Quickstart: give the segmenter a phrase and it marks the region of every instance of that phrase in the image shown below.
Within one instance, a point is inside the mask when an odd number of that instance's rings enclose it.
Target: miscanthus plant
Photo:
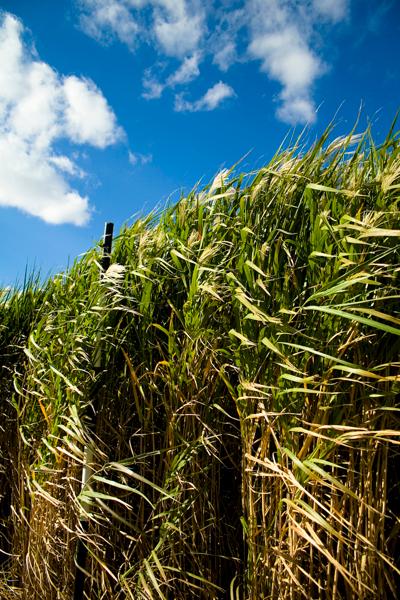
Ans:
[[[221,172],[209,187],[191,192],[173,207],[126,227],[115,240],[111,267],[102,273],[99,248],[91,251],[68,272],[38,286],[5,295],[0,305],[1,377],[0,476],[0,597],[32,600],[71,599],[76,575],[75,555],[78,538],[86,545],[85,590],[86,598],[182,600],[191,598],[243,600],[358,599],[396,598],[399,584],[400,477],[399,314],[400,159],[399,138],[392,128],[385,141],[377,147],[368,132],[330,141],[331,130],[306,151],[299,144],[279,151],[265,168],[245,176]],[[88,485],[81,490],[82,465],[92,455]]]

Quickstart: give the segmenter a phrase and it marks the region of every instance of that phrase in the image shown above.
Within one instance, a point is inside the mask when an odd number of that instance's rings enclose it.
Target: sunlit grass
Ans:
[[[1,536],[3,545],[1,598],[71,599],[75,576],[74,553],[79,535],[89,547],[87,598],[225,598],[249,600],[313,598],[390,598],[399,584],[399,336],[399,216],[400,164],[399,137],[393,130],[379,147],[374,145],[370,132],[329,142],[329,130],[310,150],[282,149],[261,171],[243,176],[224,172],[206,190],[195,190],[166,211],[135,222],[116,238],[110,269],[101,278],[98,248],[91,251],[64,275],[52,279],[42,289],[29,283],[20,294],[7,293],[0,306],[2,424],[0,434],[3,470],[0,491]],[[90,488],[79,491],[84,446],[92,445],[94,458]],[[90,519],[88,535],[80,527],[82,513]],[[89,425],[96,410],[96,433]]]

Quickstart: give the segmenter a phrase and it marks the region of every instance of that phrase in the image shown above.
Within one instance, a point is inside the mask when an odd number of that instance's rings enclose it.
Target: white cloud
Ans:
[[[34,56],[24,43],[23,38],[24,31],[21,23],[14,16],[4,13],[0,15],[0,157],[0,206],[15,207],[50,223],[71,223],[82,226],[89,220],[91,210],[87,198],[72,189],[66,177],[84,177],[84,172],[67,156],[55,154],[54,144],[62,139],[81,144],[85,143],[102,148],[117,141],[121,136],[121,131],[117,126],[115,116],[101,93],[91,81],[71,76],[62,79],[51,67]]]
[[[210,111],[215,109],[226,99],[236,95],[232,87],[220,81],[210,88],[208,90],[201,98],[194,102],[191,102],[184,99],[182,95],[177,95],[175,99],[175,110],[178,112],[187,112]]]
[[[154,19],[154,33],[158,42],[165,53],[169,56],[181,58],[197,49],[205,33],[205,15],[200,3],[187,0],[154,0],[156,7]]]
[[[143,86],[144,90],[141,96],[147,99],[157,99],[161,97],[165,89],[189,83],[199,76],[200,72],[199,66],[200,56],[197,52],[189,57],[184,58],[177,70],[173,72],[162,82],[155,77],[154,73],[155,69],[146,69],[143,81]]]
[[[0,206],[14,207],[34,216],[38,217],[51,224],[71,223],[77,225],[84,225],[91,214],[87,197],[83,197],[70,188],[63,176],[53,166],[52,162],[46,154],[33,149],[29,144],[14,133],[5,134],[3,131],[0,135],[0,155],[2,159],[0,163]]]
[[[142,95],[147,99],[160,98],[165,88],[188,83],[199,75],[199,63],[201,59],[200,47],[204,42],[206,31],[206,11],[202,0],[77,0],[80,10],[80,26],[85,33],[103,43],[107,43],[114,39],[118,39],[133,50],[139,38],[154,43],[162,54],[182,61],[181,66],[163,83],[153,73],[153,69],[146,69],[143,80],[144,91]]]
[[[317,78],[324,72],[323,62],[310,46],[308,29],[311,25],[302,22],[302,12],[296,12],[296,3],[285,1],[269,0],[267,12],[265,0],[249,0],[251,41],[248,49],[250,56],[261,61],[261,69],[272,79],[280,83],[283,89],[280,95],[281,105],[276,114],[279,118],[289,123],[310,122],[315,121],[315,109],[312,97],[312,87]]]
[[[305,44],[295,27],[289,26],[281,31],[264,31],[255,36],[249,47],[250,54],[262,61],[262,68],[271,78],[281,82],[285,89],[289,91],[300,91],[310,87],[320,70],[320,61]]]
[[[188,83],[192,81],[199,76],[200,72],[199,67],[200,57],[199,53],[195,52],[192,56],[185,58],[179,67],[172,75],[168,77],[167,82],[167,86],[171,86],[180,85]]]
[[[226,99],[232,97],[236,95],[232,87],[220,81],[208,90],[204,96],[198,103],[202,109],[209,110],[213,110],[218,107],[221,102]]]
[[[88,143],[96,147],[103,148],[114,143],[122,137],[122,130],[117,127],[115,116],[108,105],[106,100],[96,86],[90,80],[79,78],[74,76],[66,77],[63,83],[63,89],[66,101],[65,112],[65,130],[68,137],[73,141],[80,144]]]
[[[15,65],[17,77],[24,73],[25,84],[24,89],[19,91],[18,95],[10,99],[9,106],[9,111],[8,127],[24,140],[34,143],[36,147],[46,148],[60,132],[60,125],[58,121],[58,115],[63,100],[57,75],[48,65],[42,62],[32,62],[28,64],[21,63]]]
[[[81,0],[80,4],[82,9],[82,13],[80,17],[80,24],[82,29],[91,37],[103,43],[107,43],[116,37],[130,48],[134,47],[140,29],[138,24],[132,15],[128,7],[122,2],[118,0]],[[141,7],[144,2],[132,2],[127,3],[134,7]]]
[[[152,162],[153,158],[152,154],[146,154],[134,153],[130,151],[128,151],[128,157],[129,163],[133,166],[150,164]]]
[[[148,100],[157,99],[161,97],[165,88],[165,83],[161,83],[155,76],[153,73],[154,69],[146,69],[144,74],[143,81],[143,86],[144,90],[142,93],[142,97]]]
[[[86,174],[83,169],[79,168],[76,163],[74,163],[71,159],[64,155],[55,155],[48,158],[49,162],[55,165],[59,170],[72,176],[75,176],[81,178],[85,177]]]
[[[347,16],[349,0],[313,0],[313,7],[316,12],[318,16],[321,16],[327,20],[336,23],[342,20]]]
[[[231,39],[226,39],[224,44],[221,44],[215,53],[213,59],[213,63],[217,65],[221,71],[225,72],[233,65],[237,58],[237,51],[235,43]]]
[[[217,23],[211,36],[209,46],[213,58],[213,62],[221,71],[225,72],[236,62],[240,60],[239,55],[238,42],[239,34],[244,27],[248,25],[248,14],[244,3],[243,7],[227,11],[225,7],[221,7],[217,17]]]
[[[0,88],[1,92],[0,103],[1,114],[3,115],[6,108],[7,103],[20,95],[24,88],[24,78],[22,70],[20,68],[23,58],[23,49],[20,37],[22,26],[17,20],[9,17],[3,17],[0,13],[0,18],[2,17],[2,25],[0,28],[0,54],[2,58],[0,73]]]
[[[116,38],[133,50],[139,37],[147,39],[153,37],[165,55],[180,58],[195,51],[204,37],[205,29],[205,13],[201,0],[76,0],[80,9],[80,26],[85,33],[103,43],[107,43]],[[151,25],[145,24],[139,11],[148,8],[152,9]]]
[[[219,2],[196,0],[78,0],[85,9],[85,18],[92,20],[86,31],[98,39],[116,37],[132,48],[133,40],[139,37],[154,45],[160,55],[182,61],[178,69],[167,78],[161,79],[155,68],[146,69],[143,80],[143,97],[147,99],[160,98],[166,88],[188,84],[200,75],[200,64],[208,56],[222,72],[226,72],[236,62],[244,63],[250,60],[261,61],[261,70],[273,81],[279,84],[277,116],[284,121],[295,124],[315,121],[314,87],[318,79],[327,71],[321,48],[321,37],[315,36],[321,26],[327,28],[345,19],[349,13],[350,0],[224,0]],[[182,95],[178,95],[175,101],[179,111],[185,106],[197,107],[198,103],[188,103]],[[131,27],[133,31],[126,34],[124,27]],[[124,13],[125,18],[119,18]]]
[[[292,124],[302,123],[306,122],[311,123],[316,119],[316,112],[315,105],[311,99],[307,97],[297,97],[294,95],[287,98],[281,96],[281,106],[278,108],[277,113],[278,118],[284,122]]]

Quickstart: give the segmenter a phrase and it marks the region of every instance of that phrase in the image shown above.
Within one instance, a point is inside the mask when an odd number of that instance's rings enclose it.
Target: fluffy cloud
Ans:
[[[249,6],[251,17],[251,41],[248,49],[250,56],[261,61],[261,69],[272,79],[279,82],[283,88],[280,94],[281,105],[278,110],[278,116],[283,120],[290,123],[305,122],[311,122],[315,120],[315,110],[311,95],[312,87],[316,79],[323,71],[323,65],[320,59],[312,50],[307,42],[307,27],[301,28],[301,16],[294,13],[295,8],[291,3],[272,0],[268,2],[268,11],[265,10],[266,6],[265,0],[251,0]]]
[[[139,39],[154,44],[160,53],[164,56],[181,61],[177,69],[162,81],[155,74],[156,68],[148,68],[144,71],[142,96],[147,100],[160,98],[165,89],[188,83],[200,75],[199,65],[203,57],[201,49],[207,32],[205,4],[200,0],[76,0],[80,10],[80,26],[85,33],[103,43],[107,43],[116,38],[133,50]]]
[[[65,122],[65,131],[68,137],[74,142],[80,144],[87,143],[99,148],[104,148],[109,145],[113,144],[121,137],[122,131],[117,127],[115,115],[109,107],[103,95],[90,80],[70,76],[64,80],[63,85],[64,96],[66,101],[64,110]]]
[[[201,98],[196,101],[192,102],[185,100],[182,95],[177,95],[175,101],[175,110],[178,112],[187,112],[210,111],[215,109],[226,99],[236,95],[233,89],[228,85],[220,81],[210,88],[207,91]]]
[[[196,53],[191,56],[184,59],[180,66],[167,80],[167,85],[170,86],[180,85],[188,83],[192,81],[199,76],[200,72],[199,67],[200,58],[199,53]]]
[[[196,50],[204,36],[206,30],[205,21],[205,13],[201,0],[76,0],[80,10],[80,25],[85,33],[103,43],[109,43],[114,37],[133,50],[139,37],[149,40],[148,31],[151,30],[152,37],[156,42],[163,53],[171,57],[182,58]],[[151,26],[143,20],[142,15],[143,9],[151,9]]]
[[[142,95],[147,100],[160,98],[166,88],[172,88],[179,85],[188,84],[199,76],[200,72],[199,66],[200,58],[200,54],[197,52],[191,56],[185,58],[180,65],[177,70],[171,73],[164,82],[159,81],[151,69],[146,70],[143,80],[144,91]]]
[[[160,98],[165,90],[166,84],[161,82],[157,78],[154,74],[154,69],[149,68],[145,70],[143,80],[143,88],[142,97],[147,100],[151,100]]]
[[[80,18],[80,24],[82,29],[90,36],[103,43],[108,43],[115,37],[130,47],[134,47],[139,30],[139,26],[126,5],[118,0],[82,0],[80,3],[82,12]],[[140,7],[142,3],[137,3],[136,6]],[[134,2],[129,5],[135,6]]]
[[[86,173],[75,164],[71,159],[64,155],[55,155],[50,157],[49,158],[49,162],[55,165],[59,170],[72,176],[75,176],[81,178],[85,177]]]
[[[213,62],[221,71],[226,72],[233,64],[239,60],[238,39],[240,33],[248,24],[248,14],[245,2],[242,7],[228,11],[222,9],[217,15],[217,23],[211,36],[209,44],[210,51],[213,57]]]
[[[85,18],[92,21],[85,29],[89,34],[101,39],[112,31],[114,36],[124,41],[127,25],[131,24],[133,30],[125,43],[132,48],[134,41],[139,35],[149,43],[153,43],[161,56],[181,60],[181,65],[161,82],[154,68],[146,69],[143,80],[143,97],[147,99],[160,98],[166,89],[188,84],[200,75],[200,63],[208,56],[221,71],[226,72],[236,62],[244,63],[255,59],[261,63],[261,71],[280,85],[277,113],[278,118],[291,124],[315,121],[314,87],[317,80],[327,69],[319,46],[315,42],[315,34],[321,26],[327,27],[338,23],[347,17],[350,0],[225,0],[220,4],[212,1],[202,2],[198,0],[79,0],[85,7]],[[205,98],[193,103],[187,102],[180,93],[176,98],[176,109],[181,110],[211,110],[212,103],[206,104]],[[121,10],[127,17],[121,21],[116,16]]]
[[[237,51],[235,43],[231,39],[226,39],[224,44],[220,44],[216,50],[213,59],[213,63],[217,65],[221,71],[226,72],[233,65],[237,58]]]
[[[71,76],[63,78],[48,65],[34,57],[23,42],[24,31],[21,22],[9,14],[0,14],[0,154],[2,158],[0,165],[0,206],[14,207],[54,224],[69,223],[84,225],[91,215],[88,198],[71,189],[67,176],[83,178],[84,173],[69,157],[56,154],[54,146],[57,141],[64,139],[77,144],[89,144],[101,148],[116,142],[122,135],[122,130],[118,129],[115,116],[101,93],[91,81]]]
[[[0,206],[11,206],[38,217],[49,223],[55,224],[70,223],[81,226],[87,222],[90,212],[87,198],[70,189],[63,176],[50,160],[15,134],[2,132],[0,136],[0,154],[2,158],[0,165]]]
[[[200,3],[188,0],[155,0],[154,33],[158,42],[165,54],[175,57],[182,58],[186,55],[195,51],[199,46],[199,44],[205,33],[205,15]]]

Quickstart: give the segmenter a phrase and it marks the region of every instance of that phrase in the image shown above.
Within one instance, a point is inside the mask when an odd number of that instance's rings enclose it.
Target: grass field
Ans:
[[[74,558],[79,537],[88,548],[86,594],[89,599],[228,599],[232,600],[379,599],[396,598],[400,580],[400,478],[399,313],[400,159],[399,137],[394,126],[383,143],[375,145],[369,131],[334,140],[330,129],[308,149],[299,141],[291,148],[281,147],[265,168],[247,175],[223,172],[207,188],[194,190],[172,207],[137,221],[117,235],[108,271],[100,272],[101,247],[92,249],[67,272],[42,285],[30,279],[20,292],[4,292],[0,306],[1,399],[0,444],[0,597],[44,600],[71,599],[76,573]],[[89,484],[81,491],[81,470],[89,451],[92,460]]]

